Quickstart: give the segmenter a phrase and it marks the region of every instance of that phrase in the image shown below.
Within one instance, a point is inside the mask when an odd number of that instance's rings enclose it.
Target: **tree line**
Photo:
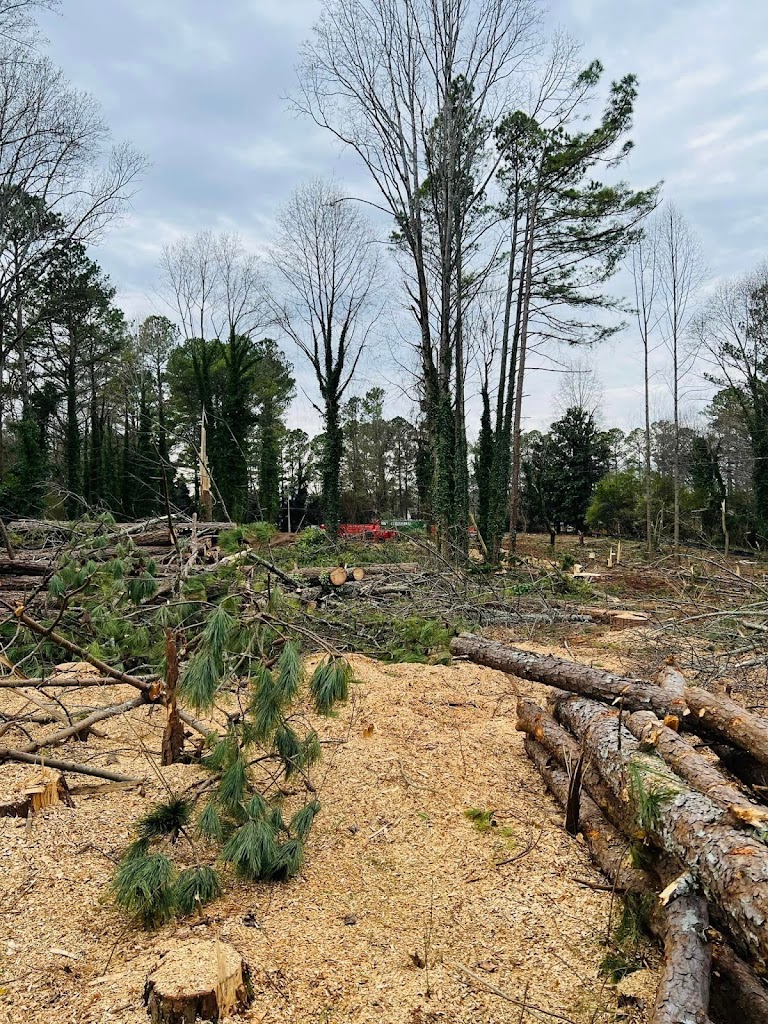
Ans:
[[[257,256],[235,236],[205,231],[164,248],[156,286],[165,311],[129,324],[89,246],[128,201],[145,161],[128,146],[113,146],[95,100],[72,89],[45,54],[30,15],[44,0],[0,1],[3,43],[0,55],[0,246],[0,508],[3,515],[73,515],[97,505],[133,518],[175,507],[238,520],[283,521],[287,506],[334,532],[340,522],[381,516],[427,518],[445,549],[465,549],[473,520],[493,562],[520,528],[600,528],[645,536],[650,549],[669,533],[674,545],[694,527],[764,541],[768,536],[768,270],[702,293],[707,270],[695,234],[654,183],[639,189],[622,180],[639,84],[631,73],[606,86],[600,61],[583,61],[578,45],[562,36],[547,38],[538,0],[329,0],[301,56],[295,107],[356,154],[375,191],[376,221],[337,184],[316,179],[299,187],[278,214],[273,242]],[[596,423],[593,411],[574,399],[547,433],[525,431],[525,398],[532,357],[619,337],[629,344],[631,322],[644,359],[645,424],[621,445]],[[380,357],[397,333],[415,413],[388,419],[385,393],[377,387],[360,394],[360,370],[366,351]],[[313,377],[310,399],[323,425],[315,438],[286,424],[300,369]],[[652,422],[652,356],[661,348],[669,354],[671,422]],[[689,385],[702,370],[715,396],[701,429],[685,425]],[[621,268],[629,269],[634,294],[617,298],[612,282]],[[289,343],[301,367],[286,358]]]

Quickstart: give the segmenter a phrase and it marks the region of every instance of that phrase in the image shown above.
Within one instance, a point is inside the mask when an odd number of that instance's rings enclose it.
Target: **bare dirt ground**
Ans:
[[[199,768],[180,765],[157,770],[162,712],[141,710],[104,726],[110,737],[72,745],[58,754],[105,765],[109,749],[115,770],[147,776],[146,797],[134,790],[75,795],[75,806],[46,809],[30,822],[0,817],[0,1022],[33,1024],[131,1024],[148,1020],[141,999],[146,975],[175,940],[197,935],[231,941],[253,968],[256,1003],[242,1019],[287,1024],[483,1022],[487,1024],[557,1019],[585,1024],[646,1019],[636,1004],[619,1008],[619,995],[599,972],[606,937],[619,912],[611,893],[588,886],[605,884],[580,843],[569,837],[515,730],[515,684],[503,674],[473,666],[389,665],[353,658],[359,683],[337,719],[320,724],[321,737],[345,741],[327,744],[317,777],[323,809],[310,838],[307,862],[300,876],[288,885],[248,885],[232,881],[202,921],[182,921],[148,934],[128,926],[109,899],[108,882],[137,817],[170,786],[180,791],[201,774]],[[3,765],[0,797],[34,780],[37,768]],[[480,832],[465,815],[471,808],[494,812],[492,827]],[[653,992],[654,962],[634,982]],[[524,692],[544,698],[544,689],[524,684]],[[553,643],[539,648],[567,653]]]

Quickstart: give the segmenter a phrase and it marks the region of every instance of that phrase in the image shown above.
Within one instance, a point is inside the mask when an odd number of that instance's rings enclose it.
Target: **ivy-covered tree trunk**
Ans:
[[[340,519],[340,471],[343,454],[343,431],[341,426],[339,402],[335,395],[326,395],[325,432],[322,467],[322,505],[324,524],[327,532],[333,536],[337,535]]]
[[[489,554],[491,550],[489,544],[489,524],[491,520],[492,482],[491,477],[494,459],[494,442],[491,421],[490,402],[487,378],[482,385],[481,394],[483,408],[475,462],[475,473],[478,495],[478,507],[477,524],[481,536],[488,546]]]

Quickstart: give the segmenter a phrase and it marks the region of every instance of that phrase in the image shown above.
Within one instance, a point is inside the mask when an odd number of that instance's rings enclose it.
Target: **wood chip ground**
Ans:
[[[347,741],[328,745],[317,774],[323,808],[310,839],[308,858],[300,877],[285,886],[248,885],[229,880],[226,895],[210,907],[205,921],[180,921],[149,934],[130,927],[109,900],[108,882],[135,820],[169,786],[180,791],[202,773],[197,767],[158,768],[163,711],[143,709],[104,725],[108,738],[68,744],[59,755],[147,777],[146,795],[122,790],[75,796],[75,806],[45,809],[31,822],[0,818],[0,1023],[5,1024],[136,1024],[148,1020],[141,1000],[145,979],[161,952],[190,937],[218,937],[234,945],[252,968],[257,1000],[242,1020],[287,1024],[439,1024],[503,1024],[550,1019],[504,1000],[467,975],[463,968],[512,997],[579,1024],[645,1020],[638,1003],[652,995],[656,968],[642,972],[645,990],[619,1009],[620,994],[599,974],[605,936],[618,911],[610,892],[592,890],[579,882],[603,883],[581,844],[564,833],[560,818],[515,729],[515,683],[500,673],[464,664],[450,666],[390,665],[353,658],[358,679],[349,706],[320,727],[322,738]],[[0,799],[8,798],[34,781],[36,768],[5,764],[0,769]],[[469,809],[493,810],[495,825],[481,833],[465,815]],[[116,686],[99,697],[120,699],[124,690]],[[524,692],[542,698],[544,690],[525,683]]]

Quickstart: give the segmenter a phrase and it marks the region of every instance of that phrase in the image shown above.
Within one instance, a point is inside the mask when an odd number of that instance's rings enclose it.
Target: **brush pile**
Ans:
[[[746,710],[728,696],[689,686],[672,660],[662,669],[656,683],[626,678],[551,656],[543,657],[463,633],[451,645],[452,654],[555,689],[549,709],[521,697],[518,703],[518,729],[525,733],[525,748],[552,793],[565,809],[565,827],[573,834],[581,833],[594,859],[619,893],[648,899],[648,928],[664,944],[665,964],[651,1020],[655,1024],[704,1024],[709,1021],[768,1023],[768,988],[762,980],[768,960],[768,807],[764,802],[768,770],[768,719]]]

